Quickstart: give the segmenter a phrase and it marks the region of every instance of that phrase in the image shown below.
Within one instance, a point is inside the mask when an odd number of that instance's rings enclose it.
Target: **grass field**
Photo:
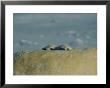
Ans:
[[[16,62],[14,64],[14,74],[17,75],[97,75],[97,49],[93,48],[89,49],[82,50],[78,49],[74,49],[70,51],[37,51],[26,53],[24,53],[20,56],[16,58],[18,59],[14,58],[14,59],[16,59]]]

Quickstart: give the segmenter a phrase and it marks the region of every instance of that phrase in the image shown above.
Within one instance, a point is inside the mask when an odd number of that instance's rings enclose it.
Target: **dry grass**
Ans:
[[[39,51],[28,53],[24,53],[20,58],[19,56],[19,60],[18,58],[15,64],[14,62],[14,71],[16,75],[96,75],[97,73],[97,49],[91,49],[83,50],[83,51],[76,49],[71,50],[73,51],[60,51],[62,52],[58,51]]]

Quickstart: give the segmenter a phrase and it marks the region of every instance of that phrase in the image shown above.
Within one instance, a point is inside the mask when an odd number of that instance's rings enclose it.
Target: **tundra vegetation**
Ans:
[[[77,49],[73,48],[70,50],[45,50],[29,52],[27,53],[28,52],[16,53],[16,54],[14,58],[16,61],[14,63],[14,75],[96,75],[97,73],[97,49],[95,48],[81,49]],[[56,47],[57,46],[53,47],[52,48],[52,49]]]

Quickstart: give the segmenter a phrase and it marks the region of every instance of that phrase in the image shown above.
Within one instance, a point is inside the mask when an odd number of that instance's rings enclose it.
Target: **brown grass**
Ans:
[[[71,50],[73,51],[60,51],[62,52],[58,51],[38,51],[29,53],[25,53],[18,59],[17,60],[15,64],[14,62],[14,71],[16,75],[96,75],[97,73],[97,49],[89,49],[81,51],[82,50],[76,49]]]

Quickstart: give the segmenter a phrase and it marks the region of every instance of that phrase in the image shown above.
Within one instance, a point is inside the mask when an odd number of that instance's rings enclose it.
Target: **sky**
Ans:
[[[17,52],[22,50],[24,51],[28,51],[41,50],[42,47],[44,47],[49,44],[59,45],[63,44],[67,44],[73,48],[97,48],[97,14],[95,13],[14,13],[13,18],[13,38],[14,48],[14,52]]]

